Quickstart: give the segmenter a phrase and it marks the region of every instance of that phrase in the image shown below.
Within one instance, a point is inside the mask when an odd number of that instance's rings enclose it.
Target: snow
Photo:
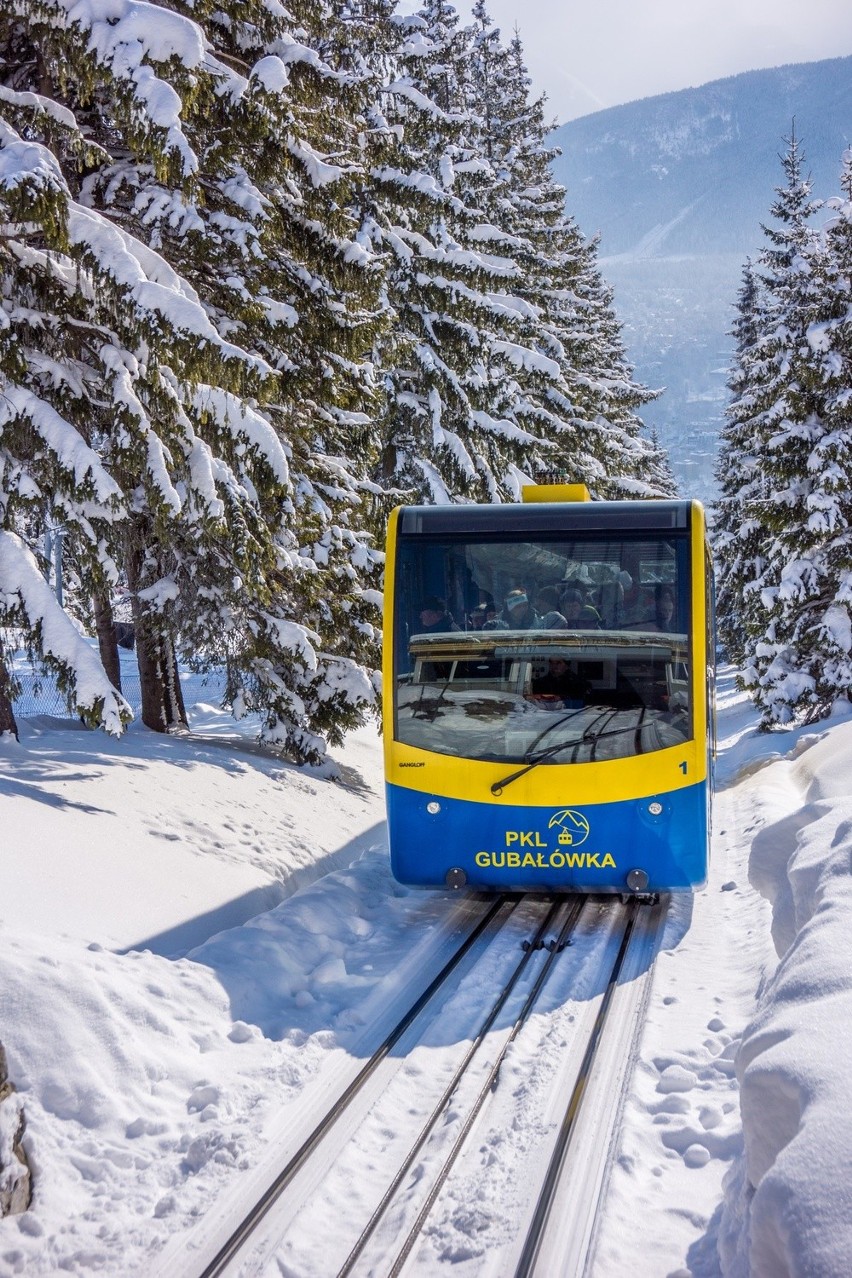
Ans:
[[[83,245],[100,264],[103,271],[128,290],[134,301],[142,310],[161,315],[169,325],[207,342],[218,349],[224,357],[234,358],[266,374],[271,371],[266,362],[256,356],[248,356],[239,348],[222,340],[207,316],[195,290],[172,269],[163,257],[134,237],[78,204],[69,202],[68,235],[72,243]]]
[[[193,391],[193,403],[200,412],[209,413],[219,427],[232,433],[237,437],[242,436],[261,454],[278,480],[285,485],[289,483],[289,469],[284,448],[277,434],[267,419],[259,412],[233,394],[218,387],[200,384]]]
[[[0,808],[6,830],[0,899],[0,1035],[27,1124],[25,1141],[36,1175],[32,1209],[0,1221],[0,1275],[180,1273],[198,1223],[273,1151],[274,1135],[301,1113],[318,1085],[363,1055],[363,1036],[417,972],[459,898],[401,888],[389,876],[384,822],[380,743],[374,728],[360,730],[331,752],[340,780],[290,765],[241,737],[196,678],[185,682],[192,734],[162,737],[135,723],[118,739],[46,715],[21,721],[21,741],[0,740]],[[756,713],[727,674],[722,683],[714,847],[707,889],[673,901],[656,967],[588,1272],[598,1275],[843,1275],[852,1252],[852,1117],[852,978],[847,957],[852,905],[852,724],[848,703],[817,728],[759,733]],[[430,1247],[430,1272],[487,1273],[488,1230],[512,1222],[518,1189],[510,1175],[494,1182],[486,1202],[452,1213],[452,1247]],[[507,1065],[500,1103],[509,1119],[529,1055],[522,1036]],[[351,1214],[344,1176],[341,1201],[323,1205],[343,1221]],[[404,1104],[387,1139],[406,1145]],[[375,1149],[367,1144],[353,1173],[366,1178]]]
[[[100,62],[110,65],[114,74],[131,82],[137,108],[165,131],[167,146],[181,154],[185,173],[195,172],[197,160],[180,127],[181,99],[172,86],[157,76],[148,61],[165,64],[174,59],[190,69],[199,66],[205,53],[205,39],[199,26],[178,14],[132,0],[59,0],[59,9],[65,9],[67,24],[77,24],[89,33],[89,52]]]
[[[461,119],[457,114],[444,112],[431,98],[422,93],[408,79],[400,78],[387,86],[384,92],[406,98],[421,111],[434,119],[449,122]]]
[[[28,625],[39,633],[41,650],[46,662],[67,672],[74,671],[74,697],[77,710],[93,712],[100,705],[98,719],[110,735],[120,735],[123,721],[131,716],[130,707],[110,683],[99,659],[56,600],[29,547],[13,532],[3,529],[0,533],[0,597],[9,613],[20,610]]]
[[[121,498],[121,489],[103,466],[97,454],[88,445],[73,425],[61,417],[51,405],[23,387],[5,385],[3,391],[3,398],[0,404],[0,428],[16,416],[28,419],[55,456],[59,465],[73,473],[77,485],[83,487],[88,476],[91,479],[98,500],[107,504],[111,498]]]
[[[0,186],[14,190],[15,186],[27,184],[32,188],[59,189],[64,185],[60,169],[53,155],[44,147],[36,143],[23,141],[15,131],[4,121],[0,120]]]
[[[331,164],[326,161],[305,141],[291,140],[288,144],[288,149],[293,156],[301,162],[309,179],[314,187],[318,188],[330,183],[338,181],[346,170],[340,166]]]
[[[29,108],[36,112],[43,112],[59,124],[69,128],[74,128],[76,124],[74,113],[67,108],[55,102],[51,98],[30,92],[18,92],[6,86],[0,85],[0,102],[4,102],[17,107]]]

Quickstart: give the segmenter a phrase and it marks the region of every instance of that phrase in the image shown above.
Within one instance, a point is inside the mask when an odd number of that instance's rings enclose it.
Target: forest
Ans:
[[[601,498],[671,496],[676,488],[665,454],[640,417],[655,392],[636,382],[594,240],[584,238],[553,175],[547,102],[533,92],[519,36],[504,41],[480,0],[466,22],[443,0],[402,15],[390,0],[232,0],[225,5],[133,0],[12,0],[0,18],[0,730],[14,731],[15,671],[7,656],[23,647],[87,723],[120,734],[131,714],[121,691],[116,605],[130,608],[140,678],[143,723],[160,732],[185,723],[178,667],[224,671],[226,703],[235,716],[257,715],[262,737],[298,761],[314,761],[378,708],[384,523],[394,504],[517,501],[523,484],[557,471]],[[721,496],[713,513],[720,635],[768,726],[825,715],[851,685],[849,447],[852,158],[844,157],[843,196],[818,212],[794,130],[760,259],[745,264],[735,320],[731,399],[716,468]]]
[[[744,265],[733,330],[735,353],[729,379],[731,399],[720,444],[717,474],[720,496],[715,513],[719,631],[727,652],[760,709],[764,728],[825,719],[836,701],[848,701],[852,684],[852,434],[849,419],[852,396],[852,150],[842,155],[841,195],[824,202],[814,197],[801,141],[793,127],[782,159],[784,175],[764,229],[765,244],[756,261]]]
[[[227,703],[236,715],[257,714],[263,736],[297,760],[314,761],[375,708],[379,659],[383,529],[388,511],[399,502],[513,501],[523,483],[558,470],[602,496],[671,494],[674,484],[665,457],[637,414],[652,393],[635,382],[594,243],[583,238],[551,173],[546,102],[533,94],[519,37],[504,43],[480,0],[467,23],[443,0],[403,17],[389,0],[199,0],[10,0],[0,15],[0,627],[5,652],[23,645],[57,680],[84,721],[120,733],[130,711],[121,695],[114,609],[118,597],[131,601],[145,725],[162,732],[185,720],[177,664],[225,669]],[[14,731],[14,671],[0,661],[0,729]],[[47,545],[61,546],[62,604],[47,584]]]

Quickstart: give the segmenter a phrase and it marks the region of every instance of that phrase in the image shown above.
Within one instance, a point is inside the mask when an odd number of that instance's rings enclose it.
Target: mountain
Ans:
[[[794,123],[818,197],[837,195],[841,154],[852,138],[852,56],[745,73],[696,88],[645,99],[576,119],[554,131],[551,139],[563,152],[554,162],[555,175],[567,188],[567,206],[587,235],[600,234],[600,265],[613,287],[629,353],[641,381],[666,390],[642,415],[659,434],[685,495],[712,499],[716,442],[728,396],[724,381],[731,358],[730,326],[744,259],[759,252],[776,185],[782,180],[780,158]]]

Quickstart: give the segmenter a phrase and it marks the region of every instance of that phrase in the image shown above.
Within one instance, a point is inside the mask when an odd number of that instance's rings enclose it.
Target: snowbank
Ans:
[[[849,1272],[852,1249],[852,1112],[848,1103],[852,1078],[852,966],[849,957],[852,928],[852,722],[833,723],[822,735],[801,737],[790,759],[777,762],[761,777],[755,792],[765,823],[751,847],[751,881],[773,904],[773,937],[781,961],[761,992],[757,1013],[742,1038],[737,1060],[745,1152],[729,1176],[718,1245],[724,1273],[733,1278],[836,1278]]]

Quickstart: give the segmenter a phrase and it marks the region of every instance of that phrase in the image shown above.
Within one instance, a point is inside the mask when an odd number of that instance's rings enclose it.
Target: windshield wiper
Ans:
[[[504,788],[556,754],[570,746],[578,746],[583,744],[583,736],[575,740],[558,743],[540,752],[536,758],[526,764],[523,768],[491,785],[491,793],[498,798],[503,792]]]
[[[498,798],[503,792],[504,788],[565,749],[578,747],[584,745],[596,745],[601,740],[631,732],[641,731],[641,725],[631,724],[610,730],[601,729],[594,733],[591,727],[586,729],[579,738],[557,743],[538,753],[534,758],[530,758],[529,753],[525,756],[527,760],[526,766],[492,784],[491,793]]]

